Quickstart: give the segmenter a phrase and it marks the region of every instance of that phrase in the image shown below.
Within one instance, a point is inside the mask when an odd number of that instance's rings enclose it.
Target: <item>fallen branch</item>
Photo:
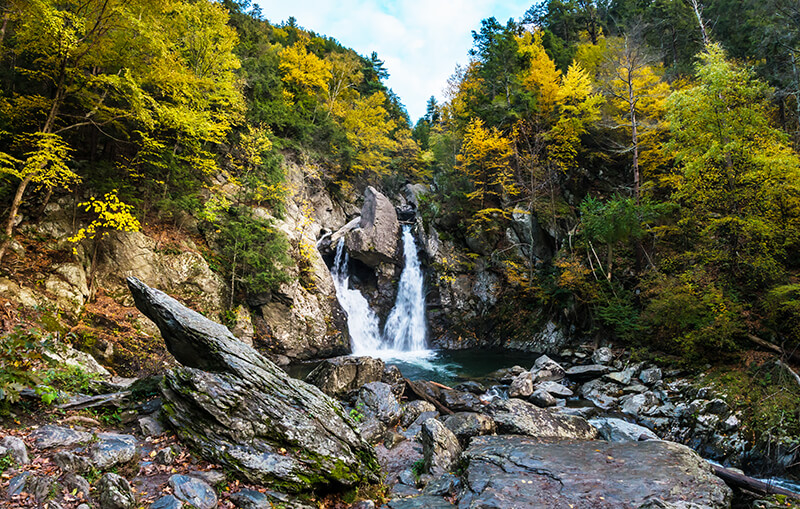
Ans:
[[[791,369],[791,367],[779,359],[775,362],[793,377],[799,386],[800,384],[800,375],[798,375],[795,371]]]
[[[404,377],[404,380],[411,391],[421,399],[433,404],[436,409],[441,413],[451,415],[455,413],[435,399],[431,397],[418,387],[415,382],[411,381]]]
[[[442,384],[436,382],[430,381],[428,381],[428,383],[436,387],[443,389],[450,390],[454,390],[452,388]]]
[[[124,401],[126,399],[131,395],[131,391],[122,391],[119,392],[94,396],[84,396],[75,398],[68,402],[59,405],[55,408],[64,409],[71,409],[75,410],[103,406],[113,406],[120,407]]]
[[[764,348],[772,351],[786,358],[794,361],[800,363],[800,355],[794,352],[790,352],[785,350],[779,346],[756,336],[748,333],[747,337],[753,342]]]
[[[772,494],[781,495],[800,501],[800,494],[796,493],[744,475],[717,465],[711,464],[714,474],[720,478],[731,487],[742,488],[763,496]]]
[[[81,424],[94,426],[100,427],[103,425],[95,419],[89,417],[83,416],[74,415],[61,420],[61,424]]]

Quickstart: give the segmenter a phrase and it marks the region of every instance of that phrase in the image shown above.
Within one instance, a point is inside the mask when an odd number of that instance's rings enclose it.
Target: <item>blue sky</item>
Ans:
[[[504,24],[510,18],[520,18],[536,0],[513,0],[509,1],[487,0],[397,0],[386,2],[371,0],[338,0],[319,1],[297,0],[255,0],[261,7],[265,18],[276,24],[294,16],[300,26],[334,38],[365,56],[376,50],[391,75],[386,84],[398,94],[407,108],[413,123],[424,114],[426,102],[432,94],[440,101],[448,77],[452,75],[456,64],[467,64],[468,52],[472,45],[471,31],[479,29],[481,20],[493,16]]]

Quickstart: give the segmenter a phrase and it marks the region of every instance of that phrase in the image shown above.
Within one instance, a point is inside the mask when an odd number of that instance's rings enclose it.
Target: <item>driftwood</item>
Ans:
[[[771,495],[782,495],[796,500],[800,500],[800,494],[796,493],[744,475],[717,465],[711,464],[714,474],[720,478],[731,487],[744,489],[762,496]]]
[[[411,391],[420,398],[434,405],[439,412],[445,414],[451,415],[455,413],[435,399],[426,394],[423,390],[419,388],[415,382],[408,379],[404,377],[404,380]]]
[[[426,382],[438,388],[449,390],[454,390],[452,388],[442,384],[436,382],[430,381]]]

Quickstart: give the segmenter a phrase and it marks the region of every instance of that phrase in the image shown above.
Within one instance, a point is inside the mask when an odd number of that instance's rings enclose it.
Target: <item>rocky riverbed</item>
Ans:
[[[128,282],[138,308],[157,324],[169,350],[181,365],[169,371],[156,386],[130,380],[105,383],[115,392],[101,396],[62,395],[63,416],[52,423],[4,432],[1,449],[3,502],[10,507],[86,508],[339,507],[437,508],[600,507],[730,508],[734,493],[693,449],[666,438],[726,445],[718,448],[721,460],[733,465],[748,444],[736,435],[741,423],[724,402],[651,365],[627,363],[602,347],[589,356],[578,351],[555,360],[541,355],[531,367],[511,367],[492,374],[492,385],[468,381],[452,388],[422,380],[410,381],[379,359],[344,357],[325,360],[302,382],[291,377],[223,327],[186,308],[173,299],[133,279]],[[112,429],[93,418],[70,414],[70,408],[115,408],[126,424]],[[576,397],[589,404],[573,406]]]

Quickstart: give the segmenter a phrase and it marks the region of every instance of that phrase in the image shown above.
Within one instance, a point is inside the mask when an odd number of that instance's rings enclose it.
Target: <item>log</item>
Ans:
[[[748,339],[755,343],[764,348],[772,351],[782,356],[795,362],[800,363],[800,354],[794,352],[790,352],[773,343],[770,342],[751,334],[747,334]]]
[[[733,488],[741,488],[763,496],[770,495],[782,495],[795,500],[800,500],[800,494],[773,485],[744,475],[714,464],[710,464],[715,475],[722,479],[727,485]]]
[[[435,399],[430,397],[417,387],[415,383],[406,378],[403,378],[406,384],[412,392],[420,398],[434,405],[439,412],[445,414],[452,415],[455,413]]]

